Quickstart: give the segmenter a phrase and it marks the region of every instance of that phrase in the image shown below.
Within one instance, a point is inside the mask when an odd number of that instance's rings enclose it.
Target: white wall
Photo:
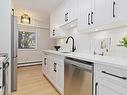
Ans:
[[[10,27],[11,23],[11,17],[10,19],[11,15],[11,10],[10,12],[11,8],[11,0],[0,0],[0,13],[1,11],[0,16],[0,52],[8,53],[9,54],[9,58],[10,58],[11,44],[11,25]],[[10,63],[9,70],[9,90],[10,88],[11,74],[10,70],[11,72],[11,65]]]
[[[92,44],[93,40],[97,39],[110,38],[111,38],[111,44],[110,51],[107,55],[106,53],[106,56],[116,57],[117,58],[126,59],[127,57],[127,48],[122,47],[118,47],[117,44],[118,44],[120,39],[126,35],[127,35],[127,27],[121,27],[123,28],[119,28],[105,31],[95,32],[87,34],[79,34],[76,28],[71,30],[72,31],[67,31],[71,33],[69,34],[72,35],[75,39],[77,49],[76,52],[81,53],[87,53],[92,54],[94,53],[90,51],[93,51],[91,50],[92,48]],[[71,49],[72,46],[70,45],[72,44],[70,41],[69,45],[66,45],[65,40],[66,42],[66,38],[62,39],[57,40],[57,44],[63,47],[60,49],[63,50]]]
[[[45,19],[47,20],[43,20],[41,17],[40,18],[38,14],[33,13],[28,10],[22,9],[17,9],[17,7],[15,10],[15,14],[17,17],[18,18],[17,23],[20,24],[21,24],[21,16],[25,13],[29,15],[31,19],[31,24],[27,25],[18,25],[18,30],[26,31],[30,32],[33,31],[31,32],[36,31],[37,33],[37,49],[33,50],[24,50],[18,49],[18,63],[25,63],[29,62],[42,61],[42,50],[47,49],[52,49],[55,44],[56,46],[56,40],[50,39],[49,24],[50,26],[49,21],[50,20]]]
[[[25,14],[28,14],[30,16],[31,20],[31,24],[29,25],[32,25],[45,28],[49,28],[50,23],[49,20],[50,19],[44,19],[41,17],[39,17],[41,16],[35,13],[32,13],[31,11],[23,9],[15,9],[15,16],[19,17],[18,18],[17,22],[18,20],[18,24],[21,23],[21,16]],[[43,14],[43,13],[42,12],[42,14]]]
[[[20,25],[19,30],[30,31],[28,32],[32,31],[36,31],[37,33],[37,49],[33,50],[26,50],[18,49],[18,63],[24,63],[29,62],[42,61],[43,55],[42,54],[42,50],[49,49],[53,49],[53,47],[56,43],[56,41],[52,39],[50,39],[49,32],[49,30],[47,29],[42,29],[34,27],[26,26],[21,26]]]

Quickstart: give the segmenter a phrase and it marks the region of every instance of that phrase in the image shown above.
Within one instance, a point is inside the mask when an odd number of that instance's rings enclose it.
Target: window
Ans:
[[[36,49],[36,41],[37,43],[36,38],[36,32],[31,32],[19,31],[18,34],[18,48],[21,49]]]

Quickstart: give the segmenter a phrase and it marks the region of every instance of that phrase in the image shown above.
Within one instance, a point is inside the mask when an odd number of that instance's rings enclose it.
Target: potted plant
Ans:
[[[116,45],[120,48],[117,48],[117,52],[118,52],[117,56],[119,56],[121,58],[125,58],[126,60],[127,56],[127,35],[124,36],[124,37],[120,39],[119,44]]]
[[[127,35],[124,35],[126,36],[122,38],[119,42],[118,46],[122,47],[120,46],[125,47],[127,48]]]

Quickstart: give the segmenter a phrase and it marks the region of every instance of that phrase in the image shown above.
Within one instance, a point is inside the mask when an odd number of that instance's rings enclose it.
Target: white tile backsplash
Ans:
[[[88,34],[80,34],[78,33],[76,28],[68,31],[69,32],[71,33],[69,34],[75,38],[76,50],[76,52],[83,53],[93,53],[93,41],[100,39],[111,38],[111,45],[109,53],[106,55],[109,56],[121,58],[125,58],[123,59],[127,58],[127,48],[119,47],[116,45],[118,44],[120,39],[124,36],[127,35],[127,27],[122,27],[124,28],[120,28],[109,30],[103,31],[90,33]],[[65,43],[66,39],[66,38],[63,39],[59,39],[57,42],[57,44],[61,46],[61,50],[67,50],[71,49],[72,45],[71,41],[70,40],[68,45]]]

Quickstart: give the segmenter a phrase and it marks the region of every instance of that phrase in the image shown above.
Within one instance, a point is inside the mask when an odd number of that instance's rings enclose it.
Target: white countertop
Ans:
[[[73,53],[62,53],[58,51],[50,50],[43,50],[43,52],[51,53],[63,56],[68,57],[76,58],[82,60],[93,62],[96,64],[101,64],[113,66],[124,69],[127,69],[127,60],[123,59],[114,58],[106,56],[91,55],[90,54],[76,53],[77,52]]]

